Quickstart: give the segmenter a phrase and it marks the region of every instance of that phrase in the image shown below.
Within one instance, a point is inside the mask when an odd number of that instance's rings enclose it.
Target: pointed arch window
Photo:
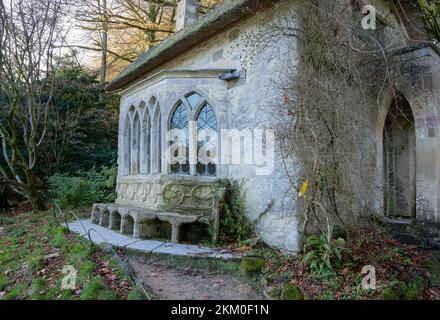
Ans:
[[[141,159],[140,149],[141,137],[141,128],[140,117],[138,112],[136,112],[133,123],[133,127],[132,132],[133,132],[132,139],[132,144],[131,151],[132,155],[131,164],[131,169],[130,173],[133,175],[139,174],[140,173]]]
[[[174,161],[170,162],[170,169],[171,173],[178,174],[190,174],[189,155],[189,119],[187,111],[185,106],[183,102],[180,102],[176,108],[171,118],[170,125],[171,133],[172,137],[171,146],[172,146],[171,150]]]
[[[151,126],[150,115],[148,111],[148,109],[144,110],[144,115],[142,123],[142,140],[143,138],[142,145],[142,174],[150,174],[151,172]]]
[[[189,94],[191,95],[186,96],[186,100],[187,100],[192,110],[194,110],[202,103],[203,99],[203,97],[196,93]]]
[[[196,120],[197,124],[197,159],[196,171],[197,175],[208,176],[216,176],[217,150],[217,119],[213,109],[207,102],[202,108],[199,113]]]
[[[157,172],[160,173],[162,172],[162,148],[161,144],[162,134],[161,115],[159,112],[156,119],[156,126],[158,135],[157,136]]]
[[[131,173],[131,149],[132,131],[130,117],[130,113],[126,115],[124,126],[123,141],[123,171],[124,175],[130,175]]]

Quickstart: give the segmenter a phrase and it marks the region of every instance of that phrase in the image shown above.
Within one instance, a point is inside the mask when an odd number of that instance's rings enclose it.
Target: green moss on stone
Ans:
[[[303,297],[299,288],[296,286],[292,284],[288,283],[283,288],[281,294],[281,300],[303,300]]]
[[[244,276],[248,276],[255,275],[261,273],[262,270],[265,265],[265,261],[263,258],[259,257],[244,257],[241,262],[241,270]]]

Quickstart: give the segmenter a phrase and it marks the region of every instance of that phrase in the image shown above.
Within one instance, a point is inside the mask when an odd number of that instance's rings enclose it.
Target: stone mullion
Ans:
[[[197,154],[197,131],[196,122],[194,121],[190,121],[189,124],[189,157],[190,171],[190,175],[195,176],[196,174]]]

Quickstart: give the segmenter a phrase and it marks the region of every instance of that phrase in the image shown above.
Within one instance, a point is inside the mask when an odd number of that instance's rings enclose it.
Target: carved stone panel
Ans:
[[[168,184],[164,189],[162,193],[163,200],[166,205],[173,206],[177,206],[183,203],[185,195],[184,189],[181,185],[175,184]]]
[[[212,207],[214,195],[218,187],[215,182],[193,181],[188,181],[162,179],[154,181],[138,181],[134,180],[120,181],[117,190],[117,203],[130,206],[147,208],[155,210],[166,210],[170,209],[189,210],[204,210],[209,211]]]
[[[214,190],[211,186],[207,185],[203,185],[201,186],[197,186],[193,188],[191,195],[194,205],[198,206],[207,207],[212,205],[213,201],[214,194]]]

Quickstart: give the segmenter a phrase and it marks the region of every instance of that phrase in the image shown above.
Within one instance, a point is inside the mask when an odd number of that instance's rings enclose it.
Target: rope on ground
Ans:
[[[87,230],[79,216],[73,212],[70,209],[69,213],[75,217],[75,218],[80,224],[88,238],[92,247],[96,244],[92,241],[91,233],[94,232],[104,241],[106,249],[110,249],[115,257],[118,259],[121,265],[125,265],[125,263],[117,253],[114,249],[111,243],[107,241],[107,240],[100,232],[95,229],[91,228]],[[56,213],[54,209],[53,211],[54,217],[58,224],[65,227],[71,232],[68,222],[67,215],[64,211],[62,211],[58,204],[54,203],[54,206],[58,209],[59,213],[63,216],[64,224],[60,222]],[[151,300],[151,298],[147,291],[140,280],[136,277],[130,269],[128,272],[130,277],[134,282],[144,293],[148,300]],[[166,243],[163,243],[152,250],[151,249],[150,255],[156,250],[160,247]]]

